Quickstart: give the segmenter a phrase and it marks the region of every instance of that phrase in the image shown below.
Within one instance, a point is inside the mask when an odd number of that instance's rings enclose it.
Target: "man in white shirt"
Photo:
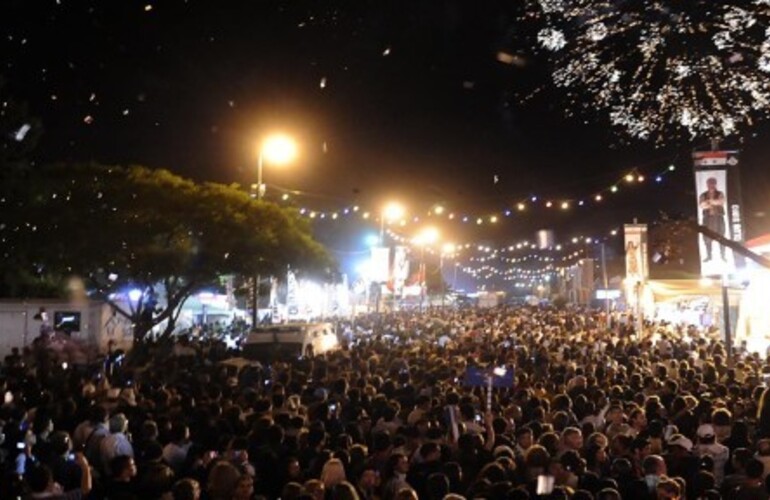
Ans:
[[[134,450],[127,434],[128,426],[128,420],[123,413],[117,413],[110,418],[109,423],[109,428],[110,434],[103,439],[100,446],[100,454],[102,463],[105,471],[109,473],[108,467],[113,458],[120,456],[127,456],[134,457]]]
[[[694,448],[694,453],[700,457],[707,455],[711,456],[714,462],[714,466],[713,473],[717,486],[721,485],[725,475],[725,466],[729,459],[729,449],[725,446],[716,442],[716,433],[713,424],[703,424],[698,427],[697,432],[698,443]]]

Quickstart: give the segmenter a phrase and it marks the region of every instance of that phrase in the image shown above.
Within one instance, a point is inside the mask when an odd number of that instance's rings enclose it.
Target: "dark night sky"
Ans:
[[[45,130],[36,153],[39,160],[82,160],[163,167],[195,179],[247,183],[255,182],[255,145],[260,135],[278,128],[299,137],[302,157],[291,168],[267,168],[265,181],[314,194],[301,202],[329,210],[356,203],[377,208],[385,198],[398,197],[415,212],[424,212],[432,203],[444,203],[456,210],[474,213],[504,208],[533,193],[556,198],[589,195],[634,168],[661,170],[672,161],[680,168],[662,184],[637,187],[604,206],[551,216],[542,210],[494,229],[446,229],[460,238],[508,240],[530,237],[534,229],[547,225],[559,228],[566,237],[576,232],[597,233],[636,216],[648,221],[659,210],[695,214],[688,157],[693,144],[675,143],[665,150],[640,143],[625,147],[600,116],[583,116],[580,121],[564,119],[562,95],[549,89],[545,63],[531,57],[523,68],[499,63],[494,56],[499,50],[524,51],[515,22],[517,1],[407,0],[251,0],[203,1],[4,0],[0,19],[2,74],[12,95],[29,103],[31,113],[41,119]],[[751,212],[763,211],[769,186],[764,160],[769,129],[762,127],[739,146],[744,150],[745,200]],[[518,96],[545,85],[541,96],[523,105]],[[763,218],[749,219],[751,232],[767,229]]]

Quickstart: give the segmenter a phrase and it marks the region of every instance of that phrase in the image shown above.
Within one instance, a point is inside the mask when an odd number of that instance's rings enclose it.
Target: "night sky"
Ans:
[[[460,239],[504,242],[530,237],[538,227],[555,227],[564,238],[576,233],[599,234],[634,217],[650,222],[661,211],[694,216],[695,208],[689,153],[705,143],[674,140],[665,149],[642,143],[625,144],[600,115],[580,115],[579,119],[564,118],[564,97],[550,86],[546,63],[530,52],[517,19],[517,1],[313,0],[146,1],[4,0],[0,17],[2,74],[11,95],[29,104],[31,114],[41,120],[44,131],[34,157],[39,161],[82,161],[162,167],[195,179],[248,184],[256,180],[256,145],[260,136],[277,129],[295,136],[300,141],[301,158],[289,168],[265,168],[265,182],[305,193],[296,203],[328,211],[355,204],[378,208],[386,199],[398,198],[420,215],[439,202],[459,212],[498,211],[534,194],[555,199],[590,196],[632,170],[659,171],[674,163],[678,168],[660,184],[648,183],[624,191],[601,208],[583,208],[555,214],[541,209],[490,228],[448,224],[444,232]],[[769,185],[766,164],[768,127],[762,126],[724,145],[744,150],[743,174],[750,235],[770,229],[757,212],[764,212]],[[500,51],[521,55],[516,64],[500,63],[496,56]],[[342,235],[345,230],[328,226],[326,239]],[[537,96],[523,104],[522,98],[538,88]]]

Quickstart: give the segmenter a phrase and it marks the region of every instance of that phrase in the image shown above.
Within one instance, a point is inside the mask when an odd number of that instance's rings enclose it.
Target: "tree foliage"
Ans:
[[[120,310],[135,323],[138,337],[163,320],[171,320],[192,291],[215,281],[221,274],[240,274],[245,275],[277,273],[288,266],[323,273],[331,264],[328,254],[312,237],[307,223],[298,214],[270,203],[253,200],[237,187],[211,183],[197,184],[166,171],[134,166],[128,168],[82,165],[53,165],[34,174],[20,210],[14,210],[14,220],[4,232],[7,236],[6,257],[24,256],[17,260],[21,270],[41,277],[72,275],[79,276],[92,294],[108,298],[113,292],[130,287],[145,291],[141,299]],[[166,305],[158,307],[158,283],[165,292]]]

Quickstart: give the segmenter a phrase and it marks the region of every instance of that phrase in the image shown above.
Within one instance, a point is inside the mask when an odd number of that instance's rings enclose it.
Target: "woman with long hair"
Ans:
[[[324,464],[320,475],[320,479],[324,485],[327,492],[340,483],[347,480],[344,466],[341,460],[337,458],[331,458]]]

